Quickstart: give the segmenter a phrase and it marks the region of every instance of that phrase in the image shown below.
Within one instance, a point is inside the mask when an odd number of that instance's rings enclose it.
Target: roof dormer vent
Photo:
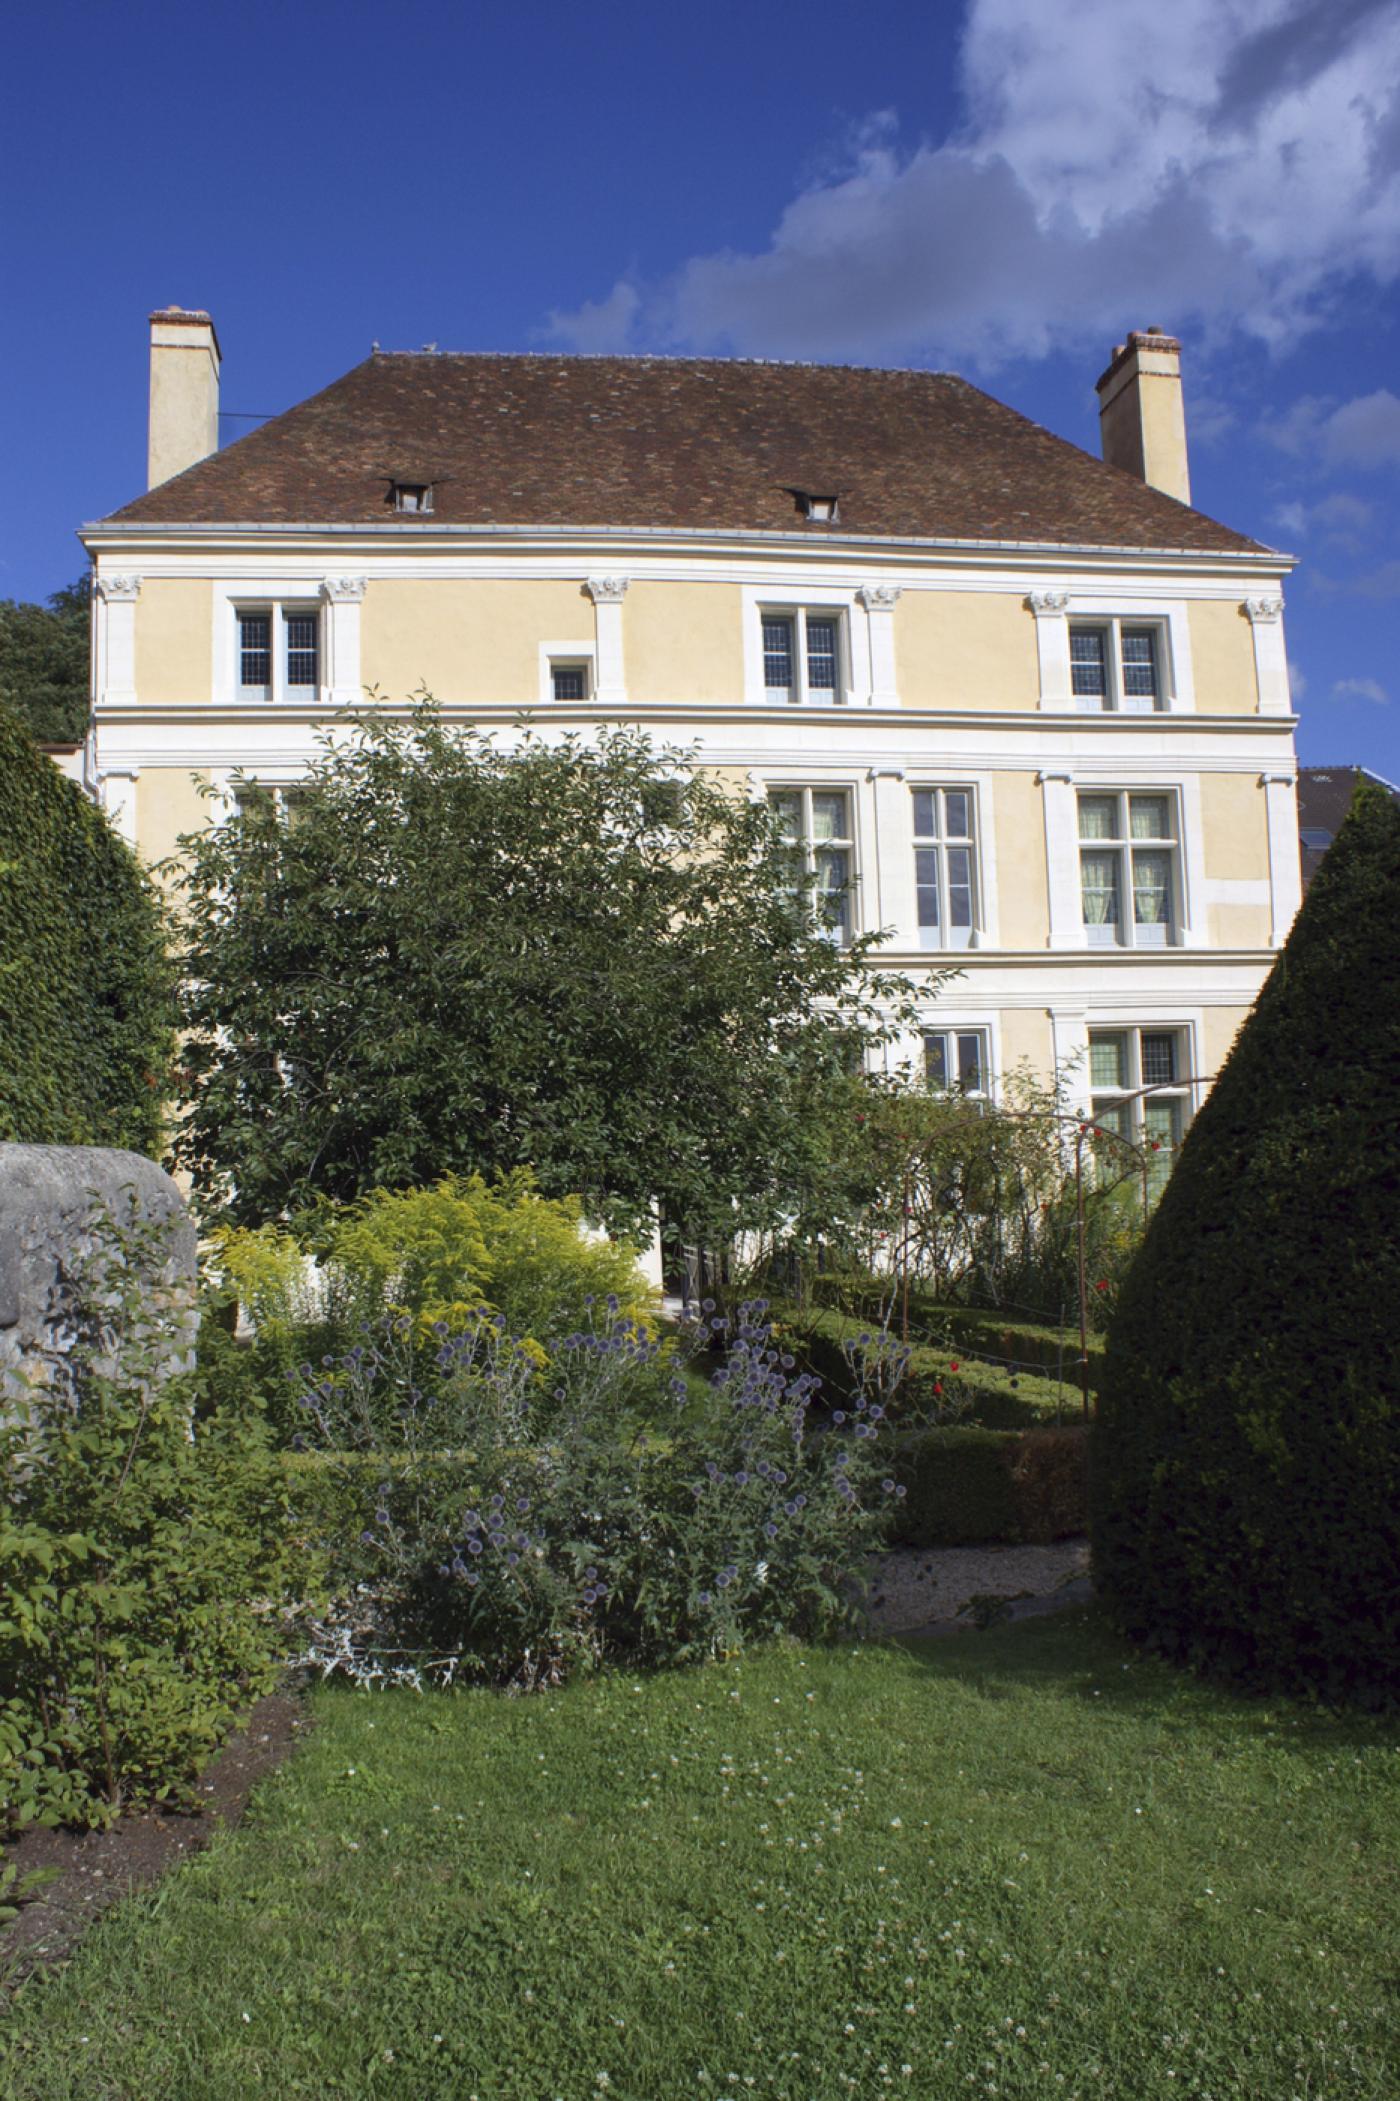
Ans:
[[[395,481],[391,484],[393,505],[397,513],[419,515],[432,512],[434,507],[433,501],[434,485],[430,482]]]
[[[838,499],[835,493],[820,493],[798,489],[793,491],[799,511],[809,522],[822,523],[835,523],[838,519]]]

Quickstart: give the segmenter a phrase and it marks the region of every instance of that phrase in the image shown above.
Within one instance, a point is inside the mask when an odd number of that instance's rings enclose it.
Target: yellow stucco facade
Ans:
[[[895,606],[895,646],[899,696],[905,707],[919,710],[1034,711],[1040,703],[1034,621],[1021,594],[948,590],[907,590]]]

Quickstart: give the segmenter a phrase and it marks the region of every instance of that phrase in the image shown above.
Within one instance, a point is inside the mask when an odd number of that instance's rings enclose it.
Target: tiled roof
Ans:
[[[379,524],[393,517],[391,482],[432,480],[435,507],[420,529],[444,524],[733,530],[1241,552],[1259,551],[1256,543],[1079,450],[955,376],[928,372],[736,361],[378,352],[315,396],[114,513],[114,523]],[[837,525],[804,524],[794,491],[839,497]]]
[[[1400,789],[1364,767],[1353,763],[1334,767],[1299,767],[1297,781],[1297,800],[1304,888],[1311,881],[1348,812],[1355,790],[1362,779],[1367,777],[1400,801]]]

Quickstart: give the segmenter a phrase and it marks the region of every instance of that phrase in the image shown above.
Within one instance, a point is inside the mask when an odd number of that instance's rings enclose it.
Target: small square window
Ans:
[[[585,661],[569,662],[556,661],[551,663],[550,672],[552,698],[557,702],[574,702],[587,700],[589,696],[589,667]]]
[[[433,484],[426,483],[394,482],[393,487],[393,498],[396,511],[406,514],[419,514],[430,513],[433,509]]]

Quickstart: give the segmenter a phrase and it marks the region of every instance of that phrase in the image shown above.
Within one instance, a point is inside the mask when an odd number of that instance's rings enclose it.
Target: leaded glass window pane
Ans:
[[[1093,1087],[1125,1088],[1127,1084],[1127,1053],[1126,1038],[1121,1034],[1096,1034],[1090,1037],[1090,1080]]]
[[[946,1088],[948,1084],[947,1038],[942,1033],[925,1033],[923,1040],[925,1055],[925,1075],[927,1084],[933,1088]]]
[[[315,686],[318,682],[318,620],[316,614],[288,614],[285,619],[286,639],[286,681],[289,688]]]
[[[1096,698],[1106,705],[1108,693],[1107,672],[1106,630],[1098,627],[1072,627],[1070,632],[1071,673],[1072,693],[1078,697]]]
[[[1156,635],[1152,629],[1134,629],[1124,628],[1121,633],[1123,688],[1125,699],[1146,699],[1155,703],[1158,693]]]
[[[1113,1132],[1125,1140],[1131,1137],[1129,1104],[1124,1102],[1102,1101],[1095,1099],[1092,1104],[1093,1121],[1097,1127]]]
[[[1079,800],[1079,826],[1081,840],[1112,839],[1118,837],[1119,806],[1117,797],[1112,795],[1080,795]]]
[[[1163,1146],[1174,1149],[1180,1142],[1181,1124],[1181,1104],[1177,1099],[1147,1097],[1143,1107],[1143,1125],[1146,1138]]]
[[[765,618],[762,622],[765,689],[771,693],[780,693],[787,698],[793,690],[793,625],[791,619]]]
[[[807,678],[809,691],[834,692],[837,684],[837,628],[834,620],[808,618],[806,622],[807,652]]]
[[[554,665],[551,672],[553,697],[557,701],[580,701],[586,698],[586,673],[583,665]]]
[[[1177,1079],[1177,1037],[1171,1032],[1144,1032],[1141,1038],[1142,1081],[1145,1086],[1173,1082]]]
[[[950,838],[971,838],[970,809],[970,797],[966,791],[948,790],[943,795],[947,833]]]
[[[240,684],[245,687],[268,688],[271,683],[270,616],[266,614],[244,614],[239,616],[240,646]]]
[[[802,830],[802,807],[800,794],[789,791],[771,791],[769,797],[770,807],[777,821],[783,838],[795,843],[800,839]]]

